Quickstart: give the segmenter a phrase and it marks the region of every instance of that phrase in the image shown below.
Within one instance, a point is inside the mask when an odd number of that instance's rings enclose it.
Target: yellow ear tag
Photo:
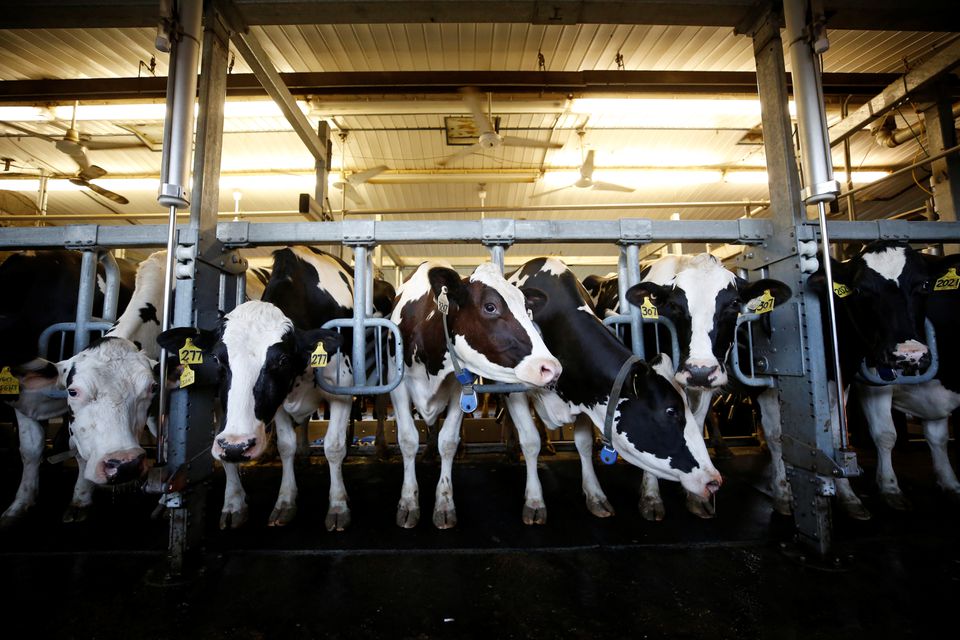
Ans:
[[[641,317],[647,319],[658,319],[659,315],[656,306],[651,302],[649,297],[645,297],[640,307],[641,313]]]
[[[958,276],[956,268],[952,267],[941,277],[937,279],[934,287],[934,291],[956,290],[956,289],[960,288],[960,276]]]
[[[201,349],[193,344],[192,339],[187,338],[183,347],[180,348],[178,352],[181,365],[195,365],[203,363],[203,354]]]
[[[762,314],[771,312],[775,307],[775,300],[768,288],[764,293],[753,301],[753,312],[757,314]]]
[[[319,341],[315,349],[311,354],[310,359],[310,366],[313,368],[320,368],[324,367],[328,364],[329,358],[322,341]]]
[[[835,295],[839,298],[843,298],[853,294],[853,290],[846,285],[835,281],[833,283],[833,288]]]
[[[20,390],[19,381],[10,371],[10,367],[3,367],[0,371],[0,395],[14,395],[19,394]]]
[[[184,388],[191,385],[195,382],[196,375],[194,370],[188,365],[184,365],[184,367],[181,373],[179,380],[179,384],[180,388]]]

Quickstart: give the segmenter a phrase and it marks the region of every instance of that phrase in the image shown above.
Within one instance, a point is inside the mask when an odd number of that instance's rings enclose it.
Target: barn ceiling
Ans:
[[[562,20],[544,19],[545,2],[235,2],[314,127],[324,120],[332,129],[334,171],[328,188],[330,208],[338,215],[357,216],[372,210],[395,219],[506,217],[547,218],[608,218],[629,215],[713,219],[768,214],[761,205],[768,200],[751,40],[730,28],[750,16],[754,2],[556,2]],[[154,49],[156,3],[40,1],[3,13],[0,32],[0,200],[4,224],[37,224],[33,218],[11,219],[37,213],[36,175],[52,175],[44,224],[67,224],[60,216],[81,215],[101,224],[152,224],[165,210],[156,203],[167,57]],[[295,220],[298,194],[313,192],[313,158],[278,110],[261,93],[239,53],[232,64],[224,135],[220,211],[229,220],[237,213],[255,220]],[[857,21],[849,2],[827,3],[837,27],[828,31],[831,46],[823,58],[829,119],[838,122],[844,103],[851,111],[957,36],[956,16],[939,2],[900,21],[918,30],[891,30],[894,3],[881,3]],[[444,159],[466,147],[448,144],[448,129],[470,115],[459,88],[479,85],[481,107],[498,121],[500,134],[555,145],[559,148],[501,147],[442,164]],[[853,136],[849,153],[855,183],[862,184],[911,163],[926,153],[922,135],[895,148],[881,147],[867,130]],[[924,205],[925,168],[865,191],[856,214],[867,219],[902,213]],[[77,126],[92,162],[107,172],[93,182],[130,200],[123,205],[67,181],[79,168],[55,143],[69,127],[76,102]],[[478,247],[397,247],[405,261],[440,254],[466,261],[483,253]],[[589,153],[595,165],[593,179],[632,188],[631,192],[571,187]],[[386,167],[355,188],[358,201],[346,200],[333,183],[377,167]],[[895,112],[897,127],[919,127],[918,104],[906,103]],[[613,256],[612,246],[552,247],[551,253]],[[582,211],[549,206],[631,204],[658,206]],[[543,253],[543,247],[515,247],[508,255]],[[834,165],[844,170],[843,146],[834,147]]]

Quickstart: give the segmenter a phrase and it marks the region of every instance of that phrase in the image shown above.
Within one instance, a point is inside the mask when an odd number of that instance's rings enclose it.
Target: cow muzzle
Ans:
[[[677,381],[682,385],[688,387],[709,389],[721,386],[726,383],[726,377],[725,372],[719,364],[700,365],[687,361],[680,369],[675,376]]]
[[[916,340],[908,340],[904,342],[897,344],[893,354],[893,365],[898,369],[909,375],[915,374],[927,368],[931,361],[930,351],[926,345]]]
[[[221,436],[215,439],[212,449],[212,454],[215,458],[225,462],[237,463],[252,460],[260,456],[264,449],[264,438],[251,435],[241,436]]]
[[[523,382],[537,386],[545,386],[550,384],[558,379],[562,371],[562,367],[560,363],[557,359],[550,357],[538,357],[536,358],[531,358],[517,367],[516,372],[518,379]]]
[[[119,484],[140,479],[147,470],[145,450],[137,448],[113,452],[105,455],[98,463],[98,477],[102,477],[104,482],[108,484]]]
[[[693,473],[681,477],[681,485],[690,493],[704,499],[708,498],[717,493],[723,484],[723,480],[721,475],[715,468],[697,470]]]

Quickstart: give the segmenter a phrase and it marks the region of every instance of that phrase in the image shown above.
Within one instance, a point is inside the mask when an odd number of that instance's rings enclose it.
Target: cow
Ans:
[[[676,380],[670,359],[660,354],[645,362],[634,359],[632,354],[598,318],[586,290],[562,261],[542,256],[529,261],[508,277],[508,281],[519,287],[532,287],[546,292],[546,302],[533,308],[533,317],[547,345],[559,360],[564,371],[553,387],[508,395],[507,404],[518,430],[527,468],[527,487],[524,522],[535,525],[546,522],[546,510],[535,465],[540,441],[527,407],[528,395],[546,426],[552,430],[571,422],[575,424],[575,443],[581,460],[582,484],[588,510],[600,518],[615,513],[599,484],[592,464],[593,427],[606,431],[604,423],[610,422],[610,445],[625,461],[657,476],[680,482],[687,491],[706,498],[719,490],[723,480],[710,460],[703,438]],[[611,400],[618,377],[623,385],[617,400]]]
[[[755,307],[760,296],[768,292],[776,306],[789,299],[791,292],[788,286],[776,280],[764,279],[749,283],[739,278],[709,253],[695,255],[670,255],[641,265],[642,282],[627,291],[627,301],[639,307],[646,301],[676,326],[680,350],[680,364],[674,379],[684,389],[694,417],[702,433],[715,394],[722,389],[735,384],[728,376],[725,363],[730,350],[735,347],[734,329],[738,312]],[[791,496],[782,459],[781,432],[778,394],[776,389],[765,389],[755,398],[762,412],[765,433],[771,456],[771,486],[775,509],[781,513],[791,513]],[[603,316],[620,312],[618,282],[616,275],[590,280],[597,304],[597,313]],[[644,473],[640,510],[645,519],[659,521],[666,515],[656,476]],[[713,517],[713,504],[687,493],[687,507],[693,514],[706,518]]]
[[[960,403],[960,369],[956,368],[957,340],[954,336],[960,281],[956,274],[960,256],[938,258],[920,253],[904,242],[881,241],[868,244],[855,256],[842,262],[831,259],[842,377],[845,384],[845,399],[853,383],[872,438],[878,450],[876,481],[885,504],[895,509],[906,509],[910,504],[899,487],[893,468],[891,452],[897,439],[890,409],[896,408],[920,419],[932,454],[937,483],[954,502],[960,500],[960,486],[947,456],[948,418]],[[923,320],[929,317],[937,332],[939,367],[934,380],[916,385],[900,384],[877,386],[857,381],[857,373],[862,363],[883,377],[892,378],[894,372],[910,375],[922,373],[930,365],[931,355],[924,337]],[[846,513],[855,519],[868,519],[870,514],[845,478],[836,481],[839,503]],[[822,270],[810,278],[809,285],[821,295],[825,317],[826,297],[825,279]],[[836,395],[831,385],[831,402],[836,417]]]
[[[327,383],[346,387],[353,383],[348,332],[340,333],[319,328],[329,320],[353,315],[353,276],[351,268],[339,259],[318,249],[296,246],[273,251],[273,269],[261,299],[244,302],[221,318],[215,331],[184,327],[172,329],[158,338],[167,350],[179,350],[188,338],[217,363],[220,403],[225,414],[221,431],[214,436],[210,453],[225,466],[226,486],[220,521],[221,529],[240,527],[248,518],[248,510],[237,464],[261,457],[268,443],[267,426],[275,424],[283,477],[278,497],[267,523],[271,526],[284,526],[295,517],[297,490],[293,464],[296,447],[295,425],[305,422],[325,399],[330,406],[330,417],[323,448],[330,468],[331,483],[325,524],[328,530],[342,530],[349,525],[350,515],[341,467],[346,452],[345,437],[352,398],[327,393],[317,386],[310,360],[315,353]]]
[[[547,302],[542,292],[531,288],[519,289],[507,283],[496,266],[491,263],[480,264],[469,277],[463,278],[446,263],[426,261],[400,287],[391,318],[403,336],[405,370],[403,380],[391,393],[398,429],[398,439],[403,458],[404,478],[396,516],[398,527],[411,528],[418,524],[420,513],[415,461],[420,439],[410,410],[412,405],[428,425],[433,425],[442,411],[447,410],[438,437],[441,468],[432,520],[438,529],[455,527],[456,519],[451,470],[459,439],[463,412],[460,399],[463,388],[455,373],[456,367],[491,381],[529,384],[539,387],[553,383],[561,373],[560,363],[547,349],[527,313]],[[536,508],[529,496],[523,510]],[[394,353],[390,356],[393,365],[399,355]],[[397,376],[395,366],[391,366],[392,375]]]
[[[17,381],[19,395],[7,401],[14,408],[18,424],[23,471],[16,497],[0,519],[0,526],[11,526],[22,519],[37,499],[39,466],[45,443],[42,421],[68,413],[69,444],[76,452],[79,471],[71,503],[64,515],[64,522],[84,520],[92,502],[93,486],[122,483],[138,479],[146,469],[145,452],[138,442],[147,411],[157,387],[151,362],[130,339],[117,330],[78,353],[58,363],[46,361],[37,355],[37,337],[42,329],[55,322],[72,320],[75,316],[80,270],[80,255],[74,252],[52,251],[15,255],[6,261],[0,271],[0,280],[6,290],[13,287],[19,297],[12,299],[4,297],[3,331],[4,357]],[[131,297],[128,287],[121,290],[121,304],[126,304]],[[58,388],[66,391],[66,398],[49,396],[48,392]],[[128,264],[121,263],[122,274],[129,275]]]

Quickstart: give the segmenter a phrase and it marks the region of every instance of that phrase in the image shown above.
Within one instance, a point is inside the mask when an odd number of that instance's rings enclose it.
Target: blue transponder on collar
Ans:
[[[471,384],[476,380],[476,376],[468,370],[462,369],[455,377],[461,385]]]
[[[460,407],[464,413],[472,413],[478,408],[478,401],[477,394],[473,392],[471,388],[471,393],[461,392],[460,401]]]
[[[604,445],[600,452],[600,458],[603,463],[607,465],[611,465],[617,462],[618,456],[618,452],[609,445]]]

